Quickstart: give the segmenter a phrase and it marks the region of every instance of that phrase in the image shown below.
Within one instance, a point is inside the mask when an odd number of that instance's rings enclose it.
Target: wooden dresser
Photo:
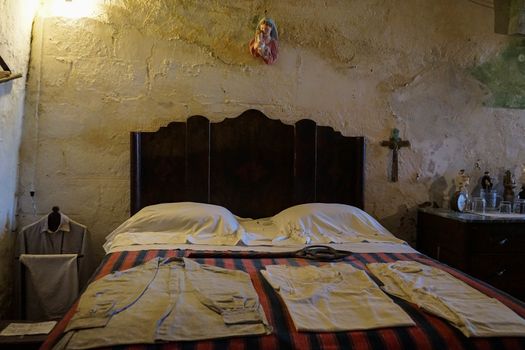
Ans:
[[[417,232],[417,249],[425,254],[482,280],[508,293],[521,300],[525,300],[525,218],[498,218],[465,213],[458,213],[442,209],[425,208],[418,211]]]

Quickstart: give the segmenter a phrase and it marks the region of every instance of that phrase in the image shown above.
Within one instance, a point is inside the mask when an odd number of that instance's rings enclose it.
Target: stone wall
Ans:
[[[492,93],[471,73],[519,40],[493,33],[493,10],[467,0],[422,1],[418,0],[318,1],[230,1],[210,2],[122,0],[107,1],[99,16],[70,19],[51,15],[37,19],[24,124],[20,171],[20,225],[35,220],[28,190],[35,188],[37,215],[46,215],[53,205],[59,205],[66,214],[89,227],[96,245],[100,247],[106,235],[129,216],[129,131],[155,130],[169,122],[197,114],[209,116],[215,121],[234,116],[249,108],[259,109],[270,116],[290,122],[307,117],[349,135],[363,135],[367,137],[366,186],[366,209],[399,237],[414,242],[417,204],[429,201],[442,202],[457,171],[463,168],[473,176],[474,183],[486,168],[500,178],[505,168],[516,171],[525,158],[525,114],[521,109],[501,109],[485,106]],[[269,66],[250,56],[247,45],[254,33],[255,23],[265,12],[277,22],[280,39],[280,56],[274,65]],[[411,141],[412,147],[400,151],[400,181],[395,183],[388,182],[391,154],[379,142],[388,138],[393,127],[399,128],[403,138]]]
[[[16,197],[18,156],[21,137],[22,121],[24,109],[25,84],[29,55],[32,21],[37,2],[32,0],[22,0],[18,1],[0,0],[0,11],[2,20],[0,22],[0,54],[11,70],[23,74],[23,78],[0,83],[0,319],[5,315],[10,303],[12,281],[13,251],[14,236],[12,232],[15,228]]]

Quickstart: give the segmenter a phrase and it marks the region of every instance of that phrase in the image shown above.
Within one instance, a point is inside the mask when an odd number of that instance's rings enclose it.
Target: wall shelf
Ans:
[[[18,73],[12,73],[7,76],[3,77],[0,78],[0,83],[2,83],[15,79],[22,77],[22,74]]]
[[[0,70],[0,83],[6,82],[15,79],[22,77],[22,74],[12,72],[9,67],[6,63],[2,58],[0,55],[0,66],[3,70]]]

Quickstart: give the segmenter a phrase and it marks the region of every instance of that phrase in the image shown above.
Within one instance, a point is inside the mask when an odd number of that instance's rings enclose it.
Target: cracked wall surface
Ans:
[[[18,157],[21,135],[27,65],[29,58],[31,27],[34,12],[36,8],[36,2],[29,0],[14,1],[0,0],[0,12],[2,16],[0,23],[0,54],[11,70],[17,73],[21,73],[24,77],[0,84],[0,319],[5,316],[10,303],[13,280],[12,271],[14,255],[13,251],[15,220]]]
[[[470,70],[498,56],[512,40],[505,36],[493,34],[493,11],[466,0],[422,1],[418,0],[328,1],[222,1],[218,2],[121,0],[109,2],[99,17],[74,19],[51,16],[37,18],[28,85],[25,114],[20,165],[20,225],[31,222],[57,205],[74,219],[88,226],[99,249],[106,235],[127,217],[129,212],[129,131],[154,130],[172,121],[199,114],[216,121],[235,116],[250,108],[260,109],[269,116],[291,122],[307,117],[349,135],[363,135],[367,138],[365,208],[399,237],[414,242],[416,207],[423,202],[435,201],[441,204],[457,171],[464,168],[477,180],[486,169],[500,178],[505,169],[516,170],[525,159],[525,119],[522,110],[499,109],[483,105],[491,96],[488,87],[473,77]],[[277,22],[280,36],[280,56],[274,65],[269,66],[250,56],[247,44],[254,34],[255,24],[265,12]],[[391,154],[378,143],[388,138],[393,127],[400,129],[402,138],[410,140],[413,147],[400,150],[400,182],[392,183],[387,180]],[[36,191],[36,215],[27,192],[33,187]],[[477,161],[483,169],[474,168]]]

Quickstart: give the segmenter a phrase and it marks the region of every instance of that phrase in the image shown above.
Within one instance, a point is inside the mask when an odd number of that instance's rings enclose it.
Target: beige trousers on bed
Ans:
[[[398,261],[394,263],[372,263],[367,265],[368,269],[383,282],[385,291],[415,304],[424,309],[449,321],[467,337],[516,336],[525,336],[525,320],[511,310],[496,299],[489,297],[442,270],[414,261]]]
[[[143,265],[121,272],[114,272],[91,284],[81,298],[78,309],[66,329],[69,333],[57,344],[57,348],[82,349],[123,344],[152,343],[159,341],[194,340],[261,334],[269,334],[270,329],[249,276],[244,272],[203,265],[184,258],[184,263],[176,262],[165,264],[158,257]]]

